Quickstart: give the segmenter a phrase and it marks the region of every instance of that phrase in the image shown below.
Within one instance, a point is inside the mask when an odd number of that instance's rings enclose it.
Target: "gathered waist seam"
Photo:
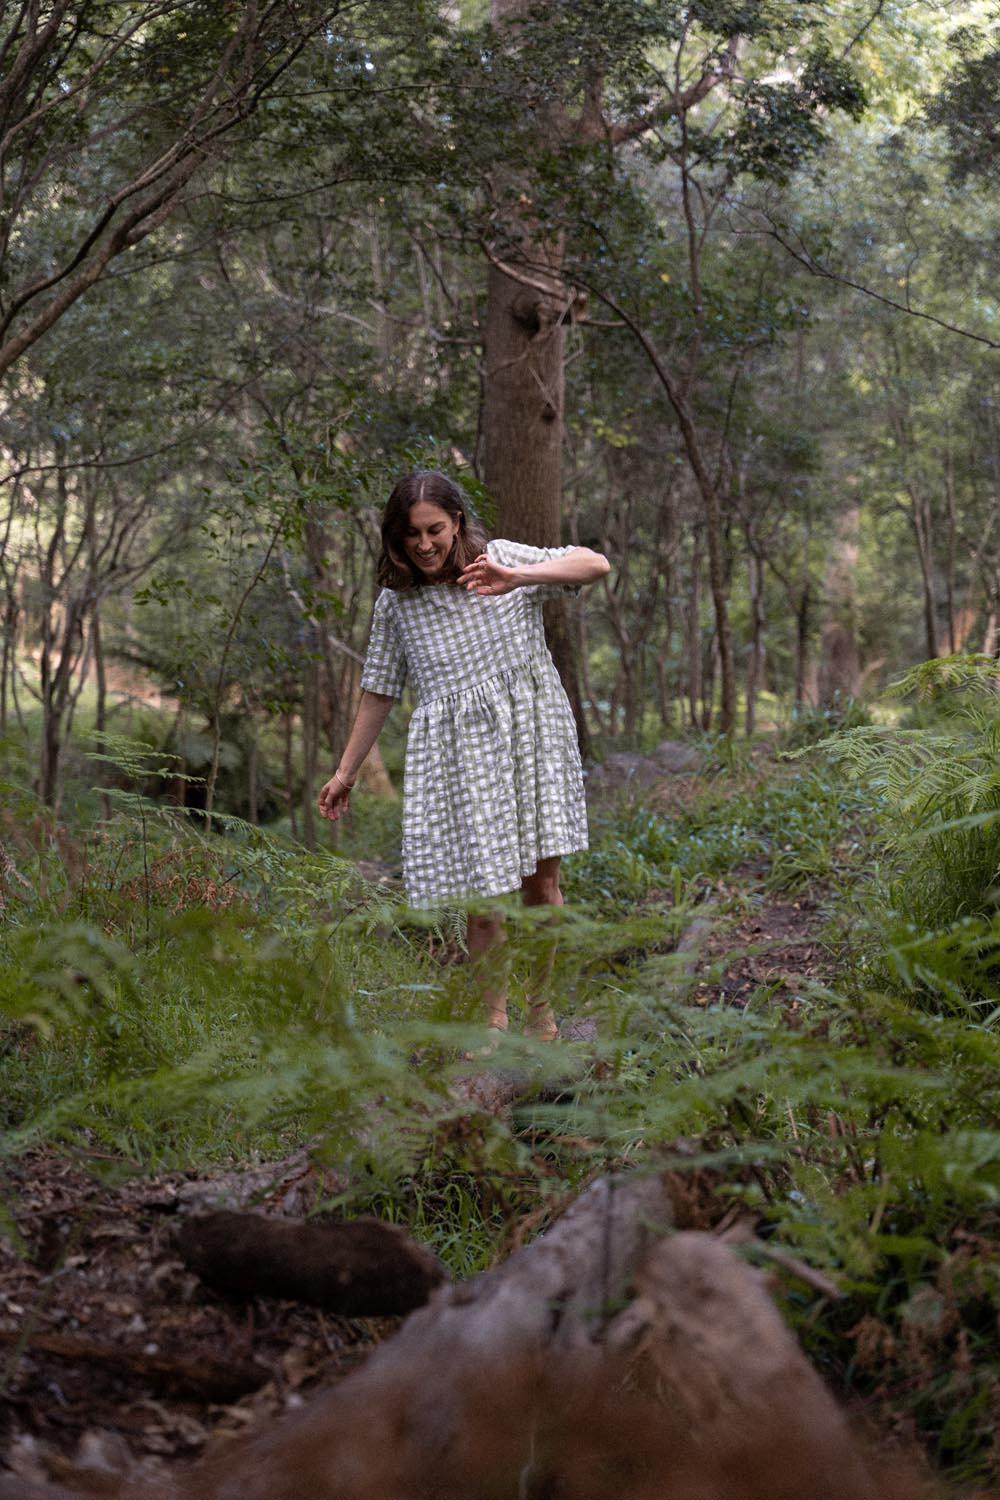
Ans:
[[[473,690],[487,686],[492,683],[512,680],[527,670],[537,667],[546,668],[551,662],[551,657],[547,654],[538,653],[519,662],[481,679],[468,683],[450,692],[429,697],[422,694],[418,695],[417,708],[460,697]]]

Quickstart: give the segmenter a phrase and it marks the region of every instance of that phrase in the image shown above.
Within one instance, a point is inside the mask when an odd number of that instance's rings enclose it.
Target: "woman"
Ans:
[[[541,605],[548,596],[592,582],[610,571],[606,557],[582,547],[542,549],[503,540],[488,542],[481,526],[468,513],[460,486],[436,471],[421,471],[399,480],[385,508],[377,578],[383,588],[376,601],[357,717],[338,767],[319,795],[319,813],[334,821],[344,812],[359,770],[407,681],[418,699],[409,727],[404,783],[403,874],[409,903],[430,908],[448,901],[487,898],[519,891],[525,905],[562,906],[559,875],[561,857],[587,847],[586,813],[575,723],[544,637]],[[474,961],[505,940],[501,917],[469,914],[468,951]],[[548,1040],[556,1035],[555,1019],[543,999],[529,998],[529,1031]],[[486,992],[487,1024],[500,1030],[507,1026],[507,997],[503,986]]]

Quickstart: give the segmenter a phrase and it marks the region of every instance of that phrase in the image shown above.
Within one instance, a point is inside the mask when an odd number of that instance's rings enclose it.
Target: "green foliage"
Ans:
[[[402,913],[336,855],[314,855],[230,817],[209,834],[130,792],[119,798],[111,823],[66,860],[47,813],[15,850],[18,879],[6,878],[0,980],[5,1151],[43,1140],[109,1148],[121,1162],[194,1166],[285,1152],[304,1140],[351,1179],[334,1206],[348,1213],[375,1211],[427,1239],[461,1276],[490,1264],[512,1237],[537,1228],[594,1173],[624,1166],[684,1173],[711,1220],[734,1206],[757,1217],[772,1266],[793,1254],[838,1280],[845,1297],[829,1304],[788,1273],[789,1308],[830,1381],[907,1413],[937,1455],[962,1473],[981,1474],[991,1441],[988,1406],[1000,1369],[988,1329],[996,1282],[992,1251],[1000,1205],[999,917],[936,932],[887,918],[879,948],[869,926],[836,987],[798,987],[792,1004],[774,1004],[763,990],[742,1010],[688,1002],[688,972],[670,951],[709,882],[785,885],[852,868],[847,842],[866,839],[870,798],[826,764],[719,772],[676,817],[633,803],[596,830],[594,851],[568,871],[575,900],[556,929],[542,912],[511,910],[508,957],[516,980],[550,960],[556,1009],[597,1019],[599,1040],[544,1049],[513,1033],[501,1040],[490,1064],[537,1080],[509,1121],[484,1116],[451,1087],[470,1068],[462,1052],[481,1044],[477,997],[465,968],[438,962],[438,948],[454,949],[455,930]],[[141,780],[149,766],[135,746],[107,748]],[[833,739],[841,759],[874,733],[864,728]],[[60,858],[70,873],[36,889],[38,871]],[[917,1355],[926,1374],[916,1390],[909,1377]]]
[[[927,105],[927,119],[933,124],[944,128],[948,140],[951,169],[959,184],[971,178],[988,179],[995,169],[1000,143],[998,120],[1000,116],[1000,37],[996,24],[988,30],[967,24],[957,29],[948,40],[953,57],[953,66],[940,91]]]
[[[380,861],[390,866],[393,872],[401,872],[402,802],[369,792],[361,786],[352,794],[350,814],[338,827],[336,849],[344,858],[369,861]]]
[[[3,519],[6,776],[0,788],[0,1110],[8,1152],[42,1140],[105,1149],[135,1169],[241,1161],[308,1141],[353,1177],[340,1208],[393,1216],[436,1245],[460,1275],[482,1268],[595,1172],[622,1165],[707,1175],[709,1219],[733,1206],[757,1216],[768,1242],[836,1275],[847,1295],[832,1307],[797,1285],[789,1303],[830,1379],[891,1404],[955,1469],[984,1469],[996,1386],[1000,816],[995,661],[954,658],[922,666],[900,688],[921,696],[904,729],[875,727],[853,699],[796,716],[782,742],[796,752],[826,741],[823,757],[766,769],[735,739],[705,740],[707,783],[675,809],[636,803],[595,818],[592,851],[568,865],[564,923],[510,913],[514,1014],[525,999],[524,974],[550,962],[557,1010],[597,1020],[599,1041],[545,1051],[511,1035],[495,1060],[538,1080],[511,1120],[487,1120],[451,1090],[479,1044],[477,998],[460,955],[463,913],[420,921],[395,904],[399,806],[359,792],[329,854],[233,815],[293,817],[312,772],[299,763],[308,673],[322,661],[325,712],[348,714],[367,621],[376,509],[401,466],[446,467],[492,524],[492,502],[478,478],[484,243],[517,260],[527,231],[566,249],[567,430],[569,533],[611,550],[617,573],[588,616],[592,699],[606,737],[653,744],[661,717],[709,722],[714,628],[704,582],[704,516],[661,395],[609,296],[671,360],[719,486],[735,654],[744,663],[759,603],[766,622],[767,689],[779,697],[808,667],[844,497],[862,496],[855,624],[864,666],[895,672],[946,626],[987,637],[996,568],[994,353],[903,310],[964,324],[995,342],[995,37],[966,29],[945,55],[941,7],[599,0],[534,7],[504,35],[478,0],[443,8],[389,0],[346,13],[299,52],[293,12],[275,7],[263,52],[287,71],[205,164],[183,210],[130,252],[25,357],[5,397],[2,438],[14,477]],[[21,289],[72,265],[110,192],[176,138],[240,11],[171,3],[70,107],[62,99],[95,59],[97,10],[77,7],[73,45],[49,56],[32,97],[50,108],[5,160],[17,212],[0,273],[15,318]],[[693,1002],[689,957],[671,950],[692,919],[802,889],[835,897],[852,945],[829,989],[761,990],[743,1012]],[[65,733],[100,636],[112,666],[136,669],[104,706],[140,726],[141,745],[104,738],[98,790],[69,788],[62,822],[25,790],[41,743],[38,654],[74,600],[88,603],[67,634]],[[923,534],[968,622],[923,599],[910,535]],[[722,70],[739,36],[739,73],[679,119],[670,81]],[[212,829],[174,805],[219,764]],[[152,679],[166,695],[157,722],[127,704]],[[388,882],[364,880],[353,858],[385,865]],[[946,76],[923,116],[915,95]],[[566,141],[582,108],[590,140]]]
[[[759,1003],[741,1012],[677,1006],[663,992],[664,968],[659,987],[628,996],[629,1060],[587,1098],[580,1096],[565,1128],[603,1135],[616,1150],[635,1158],[636,1148],[686,1174],[711,1173],[719,1212],[733,1202],[760,1216],[778,1267],[782,1248],[835,1276],[846,1296],[832,1305],[795,1287],[790,1298],[806,1342],[833,1380],[907,1412],[941,1460],[982,1475],[992,1442],[988,1403],[999,1373],[986,1288],[994,1287],[992,1243],[1000,1183],[1000,1105],[997,1031],[970,1005],[948,1017],[921,1015],[907,1001],[860,984],[856,992],[804,991],[796,1018]],[[919,1347],[926,1378],[912,1386],[913,1320],[931,1295],[945,1295],[949,1315],[927,1329]],[[700,1142],[701,1151],[676,1153],[677,1139]]]
[[[939,716],[934,728],[887,728],[878,726],[842,731],[822,743],[827,753],[865,781],[877,802],[887,848],[894,861],[888,888],[891,907],[922,930],[938,931],[969,918],[989,923],[996,913],[1000,880],[1000,708],[995,661],[980,657],[948,657],[922,664],[895,686],[898,694],[913,692],[935,700]]]
[[[867,812],[867,803],[842,782],[818,771],[732,785],[724,772],[690,805],[673,816],[666,816],[641,803],[628,805],[593,837],[590,851],[569,863],[566,884],[572,898],[608,912],[627,912],[637,903],[660,905],[689,901],[721,876],[733,875],[761,879],[772,890],[792,890],[808,881],[829,876],[853,857],[852,843]]]
[[[811,54],[799,81],[779,84],[761,80],[752,81],[744,88],[740,118],[733,138],[737,168],[754,176],[784,183],[814,155],[826,136],[820,110],[831,107],[841,109],[856,118],[864,109],[864,93],[853,71],[843,60],[834,58],[825,46]]]
[[[200,834],[182,814],[124,790],[110,820],[79,848],[68,879],[55,893],[34,884],[34,868],[21,858],[7,872],[0,970],[6,1151],[40,1140],[100,1141],[143,1165],[205,1162],[321,1136],[331,1157],[358,1170],[359,1193],[378,1189],[406,1204],[419,1161],[446,1149],[438,1135],[464,1139],[464,1109],[449,1099],[448,1080],[465,1069],[462,1048],[481,1043],[478,999],[462,968],[443,970],[434,953],[454,936],[438,922],[420,922],[362,879],[343,857],[306,850],[221,814]],[[662,935],[660,921],[627,921],[610,928],[570,913],[555,934],[542,913],[511,911],[508,956],[516,971],[554,963],[554,979],[582,1007],[606,986],[621,953],[632,954]],[[537,1068],[540,1083],[566,1061],[512,1037],[509,1060]],[[483,1173],[514,1150],[505,1130],[483,1143],[473,1129],[468,1148]],[[108,742],[107,758],[142,781],[151,769],[146,747]],[[39,866],[53,857],[44,845],[51,818],[42,810]]]
[[[818,743],[834,732],[864,727],[871,723],[871,716],[865,704],[859,700],[835,690],[829,703],[821,706],[801,705],[793,711],[788,727],[783,731],[781,739],[782,747],[788,751],[799,750]]]

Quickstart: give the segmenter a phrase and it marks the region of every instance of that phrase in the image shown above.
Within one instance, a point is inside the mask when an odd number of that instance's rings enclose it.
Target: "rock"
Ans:
[[[203,1212],[207,1210],[240,1210],[254,1203],[266,1201],[272,1209],[287,1215],[298,1216],[307,1213],[323,1198],[332,1196],[347,1186],[347,1177],[314,1161],[308,1148],[303,1148],[281,1161],[189,1181],[180,1185],[175,1194],[176,1211],[181,1214]]]
[[[702,762],[701,752],[694,746],[682,741],[665,740],[658,745],[651,758],[659,766],[666,772],[674,775],[695,773],[700,767]]]
[[[644,755],[637,752],[616,752],[588,773],[587,784],[588,795],[612,795],[626,789],[645,789],[673,775],[690,774],[698,770],[701,763],[701,755],[697,748],[684,742],[667,740],[661,743],[651,755]]]

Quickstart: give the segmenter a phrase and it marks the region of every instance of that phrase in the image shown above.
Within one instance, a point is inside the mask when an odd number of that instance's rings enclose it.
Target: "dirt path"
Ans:
[[[22,1241],[20,1257],[8,1241],[0,1241],[0,1461],[27,1479],[73,1478],[77,1459],[118,1467],[125,1450],[151,1468],[196,1454],[212,1438],[245,1430],[301,1403],[306,1395],[336,1381],[397,1325],[394,1319],[343,1319],[279,1300],[235,1301],[210,1293],[181,1263],[171,1243],[178,1213],[192,1194],[207,1207],[232,1185],[224,1176],[205,1182],[174,1176],[103,1186],[91,1171],[105,1164],[46,1150],[33,1152],[6,1168],[0,1181],[0,1201],[13,1207]],[[303,1160],[283,1180],[273,1205],[277,1211],[300,1211],[327,1186]]]
[[[692,972],[698,981],[692,1000],[699,1005],[717,1002],[742,1009],[756,996],[795,1007],[801,987],[830,980],[836,965],[836,956],[823,936],[826,923],[825,892],[812,890],[791,897],[741,894],[738,910],[721,916],[713,913],[691,942]],[[731,879],[719,887],[720,898],[733,894],[734,886]]]

